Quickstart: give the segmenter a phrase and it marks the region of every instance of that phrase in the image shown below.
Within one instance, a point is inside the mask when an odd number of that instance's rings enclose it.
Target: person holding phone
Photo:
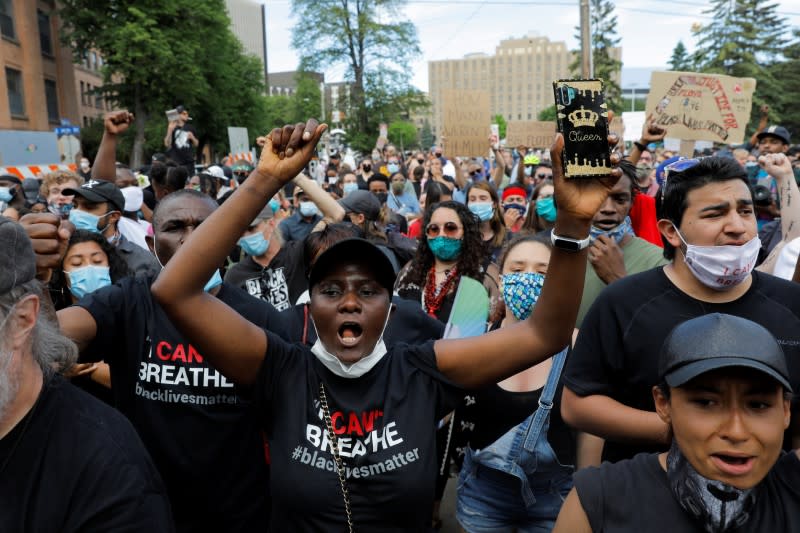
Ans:
[[[175,108],[178,114],[176,120],[170,120],[164,142],[167,157],[171,159],[180,165],[186,167],[190,177],[195,174],[194,163],[195,165],[195,149],[199,144],[196,129],[188,122],[192,120],[188,112],[182,104]]]

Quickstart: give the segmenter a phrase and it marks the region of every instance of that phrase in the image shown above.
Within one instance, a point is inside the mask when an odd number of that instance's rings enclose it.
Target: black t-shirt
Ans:
[[[247,291],[250,295],[271,303],[279,312],[290,308],[308,287],[304,262],[304,250],[303,241],[290,241],[284,243],[279,251],[265,268],[254,261],[251,256],[247,256],[229,269],[225,276],[225,281]]]
[[[97,335],[82,357],[87,360],[105,359],[111,368],[112,389],[117,408],[129,418],[140,435],[165,481],[179,531],[264,531],[268,522],[268,474],[262,437],[252,403],[237,396],[233,384],[208,364],[187,338],[178,331],[150,294],[150,280],[126,278],[117,284],[98,290],[77,303],[88,310],[97,323]],[[268,306],[233,286],[223,283],[217,297],[253,323],[261,326],[267,322]]]
[[[391,302],[396,306],[387,324],[383,337],[384,342],[387,348],[399,343],[414,345],[441,338],[444,331],[444,324],[438,320],[427,315],[417,303],[394,296]],[[302,342],[305,334],[306,344],[310,346],[316,342],[317,338],[315,329],[308,311],[308,304],[296,305],[288,311],[280,313],[275,320],[279,320],[265,328],[276,333],[289,342]]]
[[[692,298],[673,285],[666,276],[662,267],[626,277],[608,286],[597,298],[584,319],[575,347],[567,361],[564,374],[564,385],[579,396],[604,395],[637,409],[655,412],[651,387],[658,384],[658,356],[664,339],[675,326],[687,320],[710,313],[725,313],[749,319],[765,327],[776,337],[786,356],[792,387],[798,391],[800,386],[800,285],[758,272],[753,272],[752,285],[745,294],[735,301],[727,303],[707,303]],[[657,447],[606,441],[602,458],[613,462],[630,457],[643,451],[667,451]],[[793,413],[798,410],[794,404]]]
[[[463,446],[468,445],[474,450],[486,448],[514,427],[521,423],[538,409],[538,402],[544,387],[532,391],[524,392],[513,392],[502,389],[498,384],[478,391],[466,393],[461,406],[456,410],[456,417],[459,434],[454,443],[457,454],[462,457],[464,452]],[[563,386],[560,381],[554,399],[554,405],[550,412],[550,423],[547,435],[547,439],[561,464],[567,465],[575,463],[575,440],[571,430],[562,419],[560,411],[560,396]]]
[[[0,442],[0,531],[12,533],[61,533],[94,531],[171,532],[174,528],[165,488],[151,459],[130,423],[116,411],[69,384],[58,374],[46,380],[35,407]]]
[[[307,347],[298,344],[290,345],[268,331],[268,350],[254,389],[270,447],[272,462],[271,478],[273,501],[271,531],[346,531],[344,503],[319,401],[319,383],[324,383],[332,423],[340,443],[341,455],[347,469],[347,488],[349,492],[355,530],[375,532],[400,531],[424,531],[430,523],[436,474],[435,429],[437,421],[455,406],[464,393],[437,371],[432,341],[420,346],[395,345],[369,372],[358,378],[347,379],[336,376],[320,363]]]
[[[196,129],[191,125],[187,123],[182,126],[178,126],[173,129],[172,136],[172,143],[165,155],[177,163],[184,165],[194,164],[195,159],[194,152],[194,146],[190,141],[188,137],[189,131],[197,137]]]
[[[705,531],[701,524],[684,511],[671,492],[665,472],[659,463],[657,454],[640,454],[631,459],[614,464],[608,463],[580,470],[574,474],[574,484],[579,498],[593,531],[608,533],[646,532],[651,533],[701,533]],[[750,519],[741,527],[731,533],[777,532],[786,533],[800,531],[800,463],[795,453],[791,452],[782,456],[758,487],[759,493]]]

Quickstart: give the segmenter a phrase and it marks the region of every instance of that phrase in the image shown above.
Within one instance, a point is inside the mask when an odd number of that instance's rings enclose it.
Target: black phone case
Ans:
[[[608,142],[608,117],[607,106],[604,100],[603,83],[599,78],[588,80],[556,80],[553,84],[557,113],[557,126],[564,138],[564,150],[562,154],[563,171],[566,178],[583,178],[608,176],[611,172],[610,149]]]

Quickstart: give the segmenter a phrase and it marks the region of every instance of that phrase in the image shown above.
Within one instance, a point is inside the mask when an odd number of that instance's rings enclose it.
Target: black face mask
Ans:
[[[371,170],[371,165],[363,165],[363,171],[366,172],[370,172]]]
[[[374,193],[377,198],[382,205],[386,203],[388,195],[386,192],[377,192],[379,193]]]
[[[424,164],[424,159],[417,159],[417,161],[420,165]]]

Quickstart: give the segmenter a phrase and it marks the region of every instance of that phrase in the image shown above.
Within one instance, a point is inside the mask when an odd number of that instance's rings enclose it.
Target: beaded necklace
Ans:
[[[429,271],[423,293],[424,297],[424,305],[426,313],[431,317],[436,318],[436,314],[440,308],[444,299],[451,289],[459,276],[457,266],[454,266],[451,270],[446,273],[445,279],[437,292],[436,283],[436,274],[435,265],[432,265]]]

